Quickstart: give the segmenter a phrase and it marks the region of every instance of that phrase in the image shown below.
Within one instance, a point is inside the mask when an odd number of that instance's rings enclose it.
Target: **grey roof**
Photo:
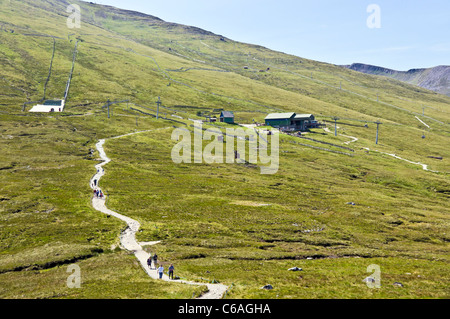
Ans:
[[[267,115],[266,120],[284,119],[291,119],[294,115],[295,117],[295,113],[291,112],[292,113],[274,113]]]
[[[62,106],[62,100],[46,100],[43,104],[43,105],[48,106]]]
[[[230,118],[234,118],[234,113],[229,111],[222,111],[221,116],[222,117]]]
[[[309,119],[315,116],[312,114],[297,114],[295,117],[295,119]]]

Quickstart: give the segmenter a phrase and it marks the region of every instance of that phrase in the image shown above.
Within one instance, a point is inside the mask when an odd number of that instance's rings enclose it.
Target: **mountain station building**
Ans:
[[[220,122],[231,124],[234,124],[234,113],[229,111],[222,111],[220,117]]]
[[[317,127],[318,124],[313,114],[297,114],[292,112],[290,113],[273,113],[268,115],[265,119],[265,123],[267,126],[271,126],[275,128],[279,128],[280,130],[293,131],[304,131],[310,128]]]
[[[34,106],[29,112],[40,113],[62,112],[63,112],[65,104],[65,100],[46,100],[43,104],[39,104]]]

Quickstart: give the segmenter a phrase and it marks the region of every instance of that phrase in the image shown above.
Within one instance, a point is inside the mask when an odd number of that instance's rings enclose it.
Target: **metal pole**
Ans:
[[[161,102],[160,97],[158,97],[157,106],[157,114],[156,118],[158,121],[159,117],[159,109]]]
[[[339,118],[338,117],[334,117],[335,125],[335,136],[337,136],[337,121]]]
[[[379,136],[379,125],[383,124],[379,122],[375,123],[377,124],[377,129],[376,140],[376,144],[378,144]]]
[[[378,144],[379,130],[379,125],[377,122],[377,129],[376,140],[376,144]]]

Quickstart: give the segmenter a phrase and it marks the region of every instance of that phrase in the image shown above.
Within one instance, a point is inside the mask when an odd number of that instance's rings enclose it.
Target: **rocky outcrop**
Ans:
[[[433,91],[442,94],[450,96],[450,66],[444,66],[444,65],[431,68],[413,69],[406,71],[399,71],[382,67],[358,63],[353,63],[355,64],[342,66],[349,69],[368,74],[386,76]]]

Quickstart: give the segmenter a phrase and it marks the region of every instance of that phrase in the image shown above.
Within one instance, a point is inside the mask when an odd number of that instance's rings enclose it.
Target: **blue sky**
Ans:
[[[315,60],[336,64],[366,63],[401,70],[430,67],[441,65],[450,65],[450,0],[283,0],[148,0],[96,0],[95,3],[112,5],[116,7],[148,13],[167,21],[199,27],[238,41],[262,45],[271,49]],[[369,28],[367,22],[369,17],[371,22],[375,11],[366,11],[371,4],[377,5],[380,10],[380,28]]]

